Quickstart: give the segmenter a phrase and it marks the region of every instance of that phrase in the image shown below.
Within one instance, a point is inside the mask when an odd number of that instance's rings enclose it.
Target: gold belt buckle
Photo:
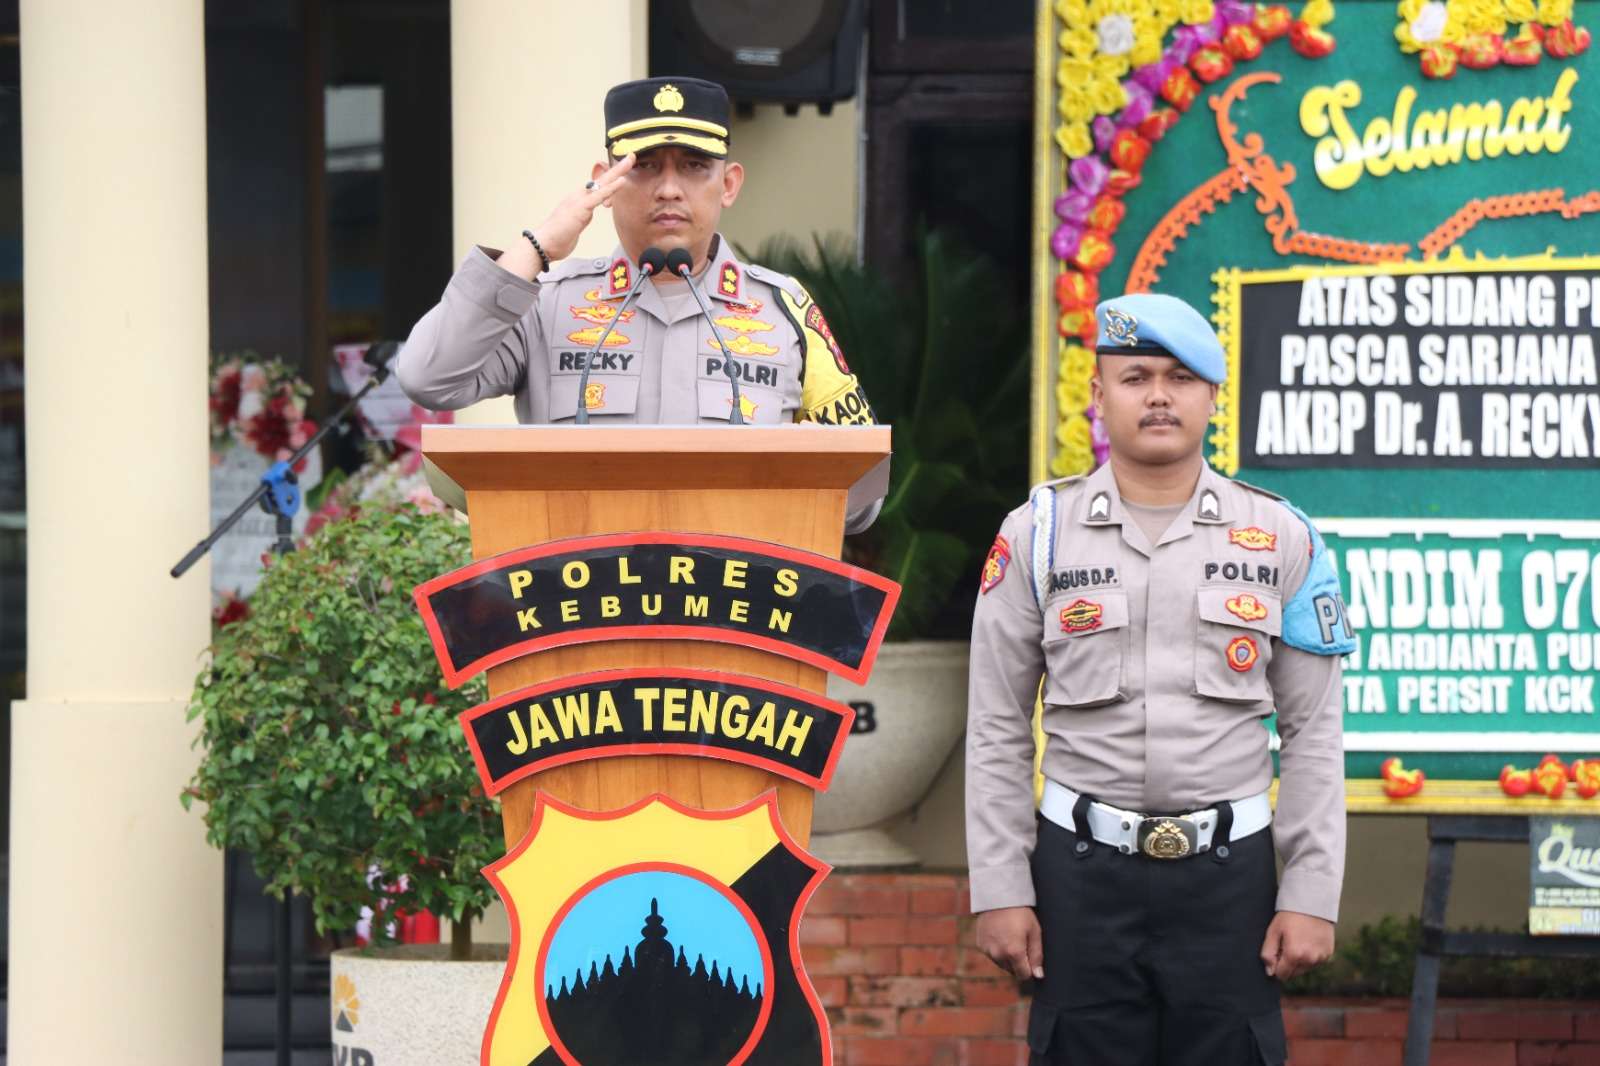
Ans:
[[[1138,831],[1138,847],[1143,854],[1154,859],[1168,860],[1184,858],[1195,852],[1198,844],[1198,832],[1192,819],[1178,817],[1142,818]]]

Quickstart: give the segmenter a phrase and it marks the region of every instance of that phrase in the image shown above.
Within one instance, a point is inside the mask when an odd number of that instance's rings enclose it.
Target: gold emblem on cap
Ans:
[[[658,112],[680,112],[684,105],[684,98],[678,89],[674,85],[668,84],[661,87],[655,95],[653,102]]]

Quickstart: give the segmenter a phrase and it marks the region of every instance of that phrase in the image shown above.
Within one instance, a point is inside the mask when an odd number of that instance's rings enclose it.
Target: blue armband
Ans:
[[[1344,655],[1356,650],[1356,639],[1347,619],[1339,583],[1321,536],[1305,513],[1286,501],[1279,501],[1304,523],[1310,535],[1312,555],[1306,576],[1293,597],[1283,608],[1281,641],[1289,646],[1318,655]]]

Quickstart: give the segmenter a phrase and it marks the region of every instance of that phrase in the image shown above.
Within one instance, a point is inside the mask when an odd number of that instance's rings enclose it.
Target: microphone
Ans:
[[[392,340],[377,341],[369,346],[361,359],[373,370],[373,378],[378,384],[382,384],[390,374],[392,361],[401,347],[400,342]]]
[[[705,299],[696,287],[692,278],[692,257],[688,251],[679,246],[666,255],[666,266],[668,271],[683,278],[694,297],[724,357],[723,368],[730,381],[731,398],[730,424],[743,424],[742,403],[738,379],[738,368],[726,343],[711,314]]]
[[[575,416],[575,424],[588,424],[589,420],[586,399],[586,390],[593,358],[603,346],[617,324],[641,291],[646,280],[663,269],[668,261],[667,255],[659,248],[652,246],[645,249],[640,255],[638,275],[622,303],[595,344],[584,356],[578,387]]]

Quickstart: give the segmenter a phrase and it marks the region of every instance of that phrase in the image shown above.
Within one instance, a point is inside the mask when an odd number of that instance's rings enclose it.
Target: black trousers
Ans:
[[[1258,953],[1275,910],[1276,872],[1270,828],[1232,842],[1225,863],[1211,854],[1161,861],[1094,842],[1086,856],[1076,853],[1077,835],[1040,817],[1032,865],[1043,944],[1045,977],[1036,990],[1029,1026],[1030,1066],[1279,1066],[1287,1059],[1278,982],[1266,976]]]

